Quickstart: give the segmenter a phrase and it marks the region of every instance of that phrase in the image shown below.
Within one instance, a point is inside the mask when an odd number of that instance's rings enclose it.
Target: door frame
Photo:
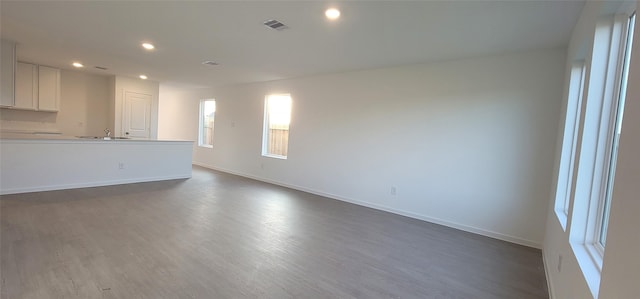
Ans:
[[[123,89],[122,97],[121,126],[121,136],[130,138],[135,139],[151,139],[152,133],[151,123],[151,119],[153,116],[153,109],[154,95],[148,93],[137,91]],[[125,133],[128,126],[127,127],[126,121],[128,117],[126,113],[127,107],[127,93],[138,94],[142,95],[149,96],[149,116],[147,120],[147,126],[148,134],[146,138],[138,137],[131,137]]]

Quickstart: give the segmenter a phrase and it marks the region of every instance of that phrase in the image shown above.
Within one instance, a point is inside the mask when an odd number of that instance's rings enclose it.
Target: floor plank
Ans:
[[[0,293],[1,298],[343,298],[547,298],[541,251],[417,220],[194,166],[192,179],[1,196],[0,274],[2,281]]]

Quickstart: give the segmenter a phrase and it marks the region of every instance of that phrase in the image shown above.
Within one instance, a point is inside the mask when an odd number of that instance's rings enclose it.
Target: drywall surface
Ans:
[[[213,150],[194,152],[194,163],[327,196],[536,247],[542,244],[550,188],[565,63],[565,50],[546,50],[516,54],[469,59],[432,64],[370,70],[227,87],[211,91],[217,105]],[[293,99],[288,160],[261,157],[264,104],[265,94],[290,93]],[[190,103],[197,107],[197,99]]]
[[[640,220],[637,216],[640,212],[640,203],[637,199],[639,193],[638,186],[640,179],[640,161],[636,158],[640,148],[640,133],[637,129],[640,125],[640,104],[637,100],[640,96],[640,87],[636,84],[629,84],[619,151],[606,248],[601,275],[598,298],[609,299],[640,298],[640,287],[638,283],[640,275],[640,260],[637,255],[640,250],[640,240],[636,231],[640,224]],[[569,229],[565,232],[554,211],[555,193],[552,191],[547,216],[547,222],[543,250],[543,254],[551,298],[594,298],[591,292],[569,243]],[[568,53],[567,68],[570,68],[572,61],[585,60],[593,46],[593,41],[596,24],[601,17],[610,17],[617,12],[621,1],[587,2],[572,35]],[[640,38],[636,29],[633,48],[634,52],[631,64],[629,82],[638,82],[640,78],[640,58],[636,49],[640,49]],[[552,188],[554,192],[561,144],[558,144]],[[566,107],[566,90],[562,105]],[[563,123],[558,129],[562,135]],[[569,80],[568,73],[565,80]]]
[[[81,72],[68,70],[61,70],[60,83],[60,111],[56,113],[6,109],[0,109],[0,124],[3,130],[14,130],[59,132],[68,136],[91,135],[102,135],[105,128],[109,126],[107,109],[109,104],[108,91],[108,77],[89,74]]]
[[[108,78],[104,76],[99,76],[73,71],[61,70],[61,93],[64,97],[61,102],[61,107],[58,113],[58,121],[60,130],[65,134],[74,136],[87,135],[96,135],[100,136],[104,134],[104,130],[108,125]]]
[[[173,179],[191,178],[192,143],[184,141],[92,140],[81,140],[69,138],[69,140],[25,139],[3,139],[0,143],[0,163],[2,167],[0,171],[0,194],[7,194],[88,187]]]
[[[195,146],[197,146],[199,114],[199,100],[202,96],[200,90],[192,90],[161,84],[159,87],[159,106],[158,139],[174,140],[179,139],[195,141]]]

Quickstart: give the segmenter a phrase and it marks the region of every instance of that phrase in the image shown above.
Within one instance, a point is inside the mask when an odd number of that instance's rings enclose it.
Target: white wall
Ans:
[[[116,87],[116,77],[111,75],[108,79],[108,100],[109,98],[108,105],[108,123],[109,127],[114,133],[114,135],[116,135],[118,131],[115,131],[115,122],[116,112],[115,107],[116,99],[115,101]]]
[[[640,298],[640,260],[638,256],[640,245],[637,230],[640,225],[640,203],[637,199],[640,192],[638,185],[640,178],[640,162],[637,158],[637,154],[640,150],[640,114],[640,86],[630,83],[628,91],[615,182],[607,241],[600,286],[599,298],[612,299]],[[547,221],[543,253],[552,298],[593,298],[590,290],[569,244],[569,233],[564,231],[553,209],[555,195],[552,191],[547,216]],[[589,50],[592,46],[596,23],[600,17],[612,14],[618,10],[619,1],[599,2],[587,2],[587,3],[574,30],[569,47],[567,65],[568,70],[572,61],[588,57]],[[634,40],[634,55],[630,72],[629,82],[640,82],[640,58],[638,54],[640,47],[640,38],[636,29]],[[558,143],[554,179],[556,178],[561,144]],[[562,255],[561,268],[557,266]],[[566,106],[566,90],[563,105]],[[555,179],[553,185],[555,190]]]
[[[211,92],[217,103],[213,149],[195,148],[194,163],[303,190],[365,205],[537,247],[542,243],[553,161],[565,61],[563,50],[542,51],[430,64],[371,70],[221,88]],[[261,157],[263,102],[265,94],[290,92],[294,100],[288,160]],[[187,115],[168,117],[162,112],[161,123],[175,119],[197,119],[198,97],[188,101],[191,108],[176,110]],[[188,127],[172,130],[186,135],[180,139],[192,138],[196,127],[189,123]],[[397,188],[397,196],[389,194],[392,186]]]
[[[194,141],[197,147],[198,136],[199,108],[198,104],[199,99],[206,97],[207,91],[210,95],[211,92],[206,90],[192,90],[161,84],[159,87],[159,108],[158,139],[173,140],[187,140]]]
[[[192,143],[172,141],[104,140],[57,139],[45,140],[3,139],[0,143],[0,165],[0,194],[7,194],[100,186],[183,178],[191,178]]]
[[[113,131],[116,136],[125,136],[125,133],[122,128],[124,100],[124,95],[125,91],[129,91],[152,95],[150,123],[150,139],[156,139],[158,135],[158,112],[159,90],[159,83],[155,81],[124,77],[116,75],[114,84],[115,88],[113,108],[114,108],[114,118]]]
[[[0,109],[0,124],[4,130],[58,131],[68,136],[83,135],[102,135],[105,128],[109,125],[107,112],[109,100],[108,93],[108,77],[95,75],[69,70],[61,70],[60,91],[60,109],[58,113]]]
[[[58,120],[60,131],[67,135],[96,135],[100,136],[104,134],[104,130],[108,125],[108,116],[107,112],[108,104],[108,78],[104,76],[99,76],[73,71],[61,70],[61,92],[63,98],[58,116]]]

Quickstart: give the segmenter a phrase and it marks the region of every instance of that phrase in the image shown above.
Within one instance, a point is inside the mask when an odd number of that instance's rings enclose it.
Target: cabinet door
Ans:
[[[44,66],[39,66],[38,75],[38,110],[43,111],[59,111],[60,86],[60,71],[61,70]]]
[[[15,63],[16,59],[15,54],[15,43],[2,39],[0,42],[0,106],[14,106],[15,102]]]
[[[38,106],[37,102],[38,98],[38,85],[37,81],[38,77],[37,66],[33,64],[18,62],[16,69],[16,80],[15,103],[14,108],[18,109],[33,110],[37,110]]]

